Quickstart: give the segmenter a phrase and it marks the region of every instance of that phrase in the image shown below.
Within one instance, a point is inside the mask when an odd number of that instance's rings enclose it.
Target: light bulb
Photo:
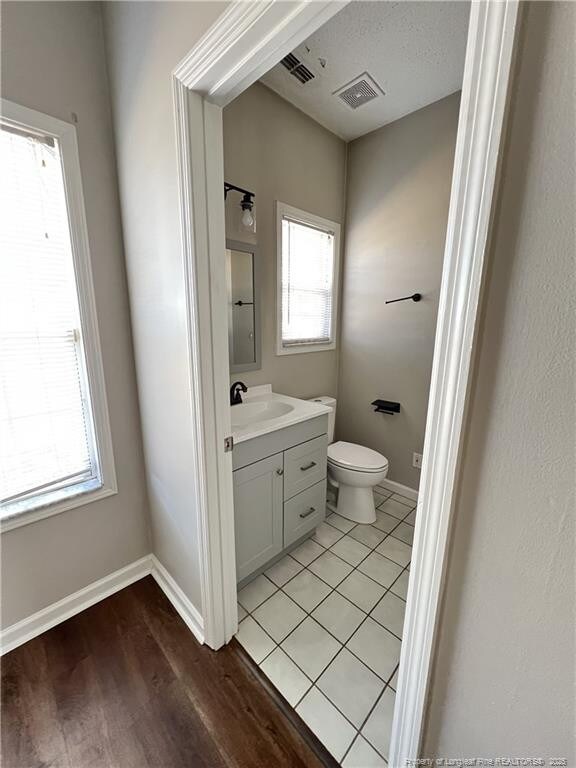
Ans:
[[[251,210],[247,208],[243,210],[241,218],[242,225],[247,229],[251,229],[254,224],[254,217]]]

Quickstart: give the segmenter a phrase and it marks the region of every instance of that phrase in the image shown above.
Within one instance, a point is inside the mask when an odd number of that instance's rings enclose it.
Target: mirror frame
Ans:
[[[251,363],[239,364],[236,365],[229,363],[230,373],[237,373],[261,369],[261,312],[260,308],[261,298],[261,287],[260,262],[257,245],[252,243],[233,240],[226,238],[226,249],[240,251],[246,253],[251,253],[253,257],[253,279],[254,341],[255,361]],[[230,341],[230,319],[229,321],[229,343]]]

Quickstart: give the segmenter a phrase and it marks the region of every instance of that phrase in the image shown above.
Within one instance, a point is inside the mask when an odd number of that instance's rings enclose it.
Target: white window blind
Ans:
[[[297,345],[330,344],[334,339],[333,314],[335,263],[335,237],[333,233],[283,215],[282,220],[282,242],[281,265],[282,272],[281,291],[281,343],[284,348]]]
[[[0,487],[2,502],[12,503],[99,478],[91,409],[86,379],[79,310],[59,143],[56,139],[1,125],[0,134],[0,161],[2,172],[0,187]]]

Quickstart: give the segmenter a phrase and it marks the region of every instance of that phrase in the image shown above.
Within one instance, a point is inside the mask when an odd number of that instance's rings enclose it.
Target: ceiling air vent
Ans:
[[[280,63],[288,70],[291,75],[297,79],[300,83],[304,84],[315,78],[315,76],[292,52],[282,59]]]
[[[369,74],[365,72],[349,83],[334,92],[334,94],[350,107],[356,109],[361,106],[384,94],[385,93]]]

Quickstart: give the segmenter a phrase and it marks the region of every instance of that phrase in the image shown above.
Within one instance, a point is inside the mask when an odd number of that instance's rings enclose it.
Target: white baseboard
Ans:
[[[1,655],[8,652],[100,601],[135,582],[152,572],[152,564],[150,556],[146,556],[110,574],[80,590],[10,626],[1,632],[0,639]]]
[[[51,605],[8,627],[0,633],[0,655],[10,651],[122,589],[148,575],[152,575],[179,615],[200,643],[204,642],[203,620],[199,612],[186,596],[166,569],[154,555],[147,555]]]
[[[204,628],[202,616],[193,604],[187,597],[167,570],[157,558],[153,554],[149,556],[152,564],[152,575],[179,615],[197,639],[199,643],[204,644]]]
[[[381,481],[379,485],[384,488],[395,493],[402,495],[412,500],[417,501],[418,499],[418,491],[397,482],[385,478],[385,479]]]

